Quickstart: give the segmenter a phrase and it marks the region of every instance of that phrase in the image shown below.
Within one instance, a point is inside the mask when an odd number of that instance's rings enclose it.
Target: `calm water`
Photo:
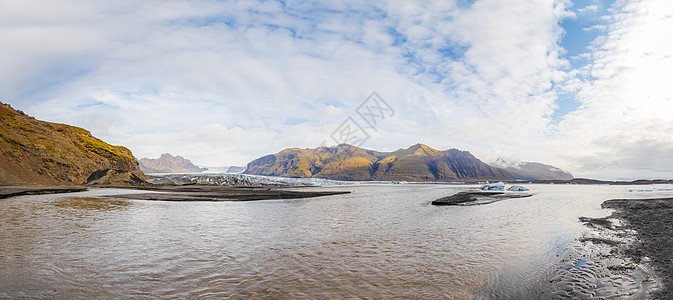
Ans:
[[[534,289],[571,242],[587,230],[577,219],[581,216],[604,217],[610,212],[600,209],[600,203],[606,199],[630,196],[625,186],[529,185],[534,197],[508,200],[480,206],[440,207],[429,205],[432,200],[457,192],[462,186],[409,184],[405,185],[367,185],[329,188],[352,190],[352,194],[309,199],[248,202],[194,202],[190,203],[123,200],[98,196],[134,192],[106,189],[73,194],[26,196],[0,200],[0,298],[34,297],[87,298],[167,297],[172,298],[266,297],[275,298],[383,298],[400,297],[468,299],[477,297],[504,298]]]

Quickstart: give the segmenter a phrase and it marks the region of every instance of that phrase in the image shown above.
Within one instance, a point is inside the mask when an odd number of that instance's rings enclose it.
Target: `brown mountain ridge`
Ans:
[[[455,149],[443,151],[437,150],[422,144],[417,144],[405,149],[401,149],[391,152],[379,152],[345,144],[332,147],[322,147],[310,149],[290,148],[275,154],[265,156],[250,162],[247,166],[245,174],[306,178],[311,177],[340,180],[366,181],[371,180],[398,181],[463,181],[494,180],[515,180],[514,176],[501,168],[493,167],[481,161],[468,152]]]
[[[21,184],[46,184],[50,185],[77,184],[139,184],[148,178],[139,168],[138,163],[128,148],[110,145],[95,137],[88,131],[79,127],[42,121],[36,119],[14,109],[10,105],[0,103],[0,185]]]

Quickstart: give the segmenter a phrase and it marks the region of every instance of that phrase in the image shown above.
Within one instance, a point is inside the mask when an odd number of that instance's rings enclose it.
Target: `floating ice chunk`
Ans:
[[[499,183],[487,184],[480,187],[480,190],[491,190],[500,191],[504,191],[505,185],[503,182],[497,182]]]
[[[509,188],[508,187],[508,191],[529,191],[529,189],[523,186],[519,185],[514,185]]]
[[[673,188],[663,187],[651,186],[648,186],[640,188],[642,187],[628,189],[628,192],[640,193],[655,192],[673,192]]]

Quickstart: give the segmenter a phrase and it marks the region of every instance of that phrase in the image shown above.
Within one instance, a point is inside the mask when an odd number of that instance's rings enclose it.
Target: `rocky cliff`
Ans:
[[[121,146],[112,146],[93,136],[87,130],[69,125],[46,122],[38,120],[12,108],[7,104],[0,103],[0,184],[138,184],[149,178],[140,170],[136,160],[129,149]]]
[[[334,147],[321,147],[313,149],[290,148],[275,154],[265,156],[248,163],[245,174],[304,178],[311,177],[341,180],[365,181],[370,180],[403,181],[466,181],[489,180],[514,180],[514,176],[502,169],[489,166],[473,156],[469,152],[453,149],[441,151],[419,144],[392,152],[380,152],[344,144]]]
[[[168,153],[164,153],[157,159],[153,159],[143,158],[139,160],[141,170],[147,173],[199,173],[208,170],[207,168],[201,168],[191,163],[191,161],[180,156],[174,156]]]

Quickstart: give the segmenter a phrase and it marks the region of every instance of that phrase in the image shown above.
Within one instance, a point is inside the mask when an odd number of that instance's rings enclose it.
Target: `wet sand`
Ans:
[[[143,187],[138,189],[147,190],[163,193],[148,193],[117,195],[113,197],[120,198],[142,200],[169,201],[251,201],[260,200],[283,199],[309,198],[351,193],[349,191],[319,191],[309,190],[303,191],[299,188],[293,187],[293,190],[287,190],[286,187],[242,187],[220,186],[159,186],[155,187]]]
[[[594,230],[577,241],[581,244],[568,252],[561,262],[567,264],[562,268],[573,272],[559,272],[560,276],[554,277],[554,283],[567,286],[573,281],[589,281],[595,283],[586,286],[573,283],[571,293],[560,294],[566,296],[571,295],[596,296],[615,296],[619,298],[640,299],[673,299],[673,198],[661,198],[657,199],[616,199],[604,201],[600,207],[614,210],[612,214],[603,218],[580,217],[580,221]],[[578,263],[583,266],[578,269]],[[574,272],[579,274],[569,274]]]
[[[80,192],[88,190],[86,187],[52,186],[0,186],[0,199],[13,197],[17,196],[28,195],[35,195],[46,194],[63,193]]]
[[[652,299],[673,299],[673,197],[663,199],[649,199],[645,200],[621,199],[608,200],[602,204],[602,208],[610,208],[616,210],[609,218],[615,218],[623,221],[622,227],[625,232],[631,230],[635,231],[635,242],[622,252],[636,263],[643,261],[649,261],[662,283],[662,288],[652,295]]]

